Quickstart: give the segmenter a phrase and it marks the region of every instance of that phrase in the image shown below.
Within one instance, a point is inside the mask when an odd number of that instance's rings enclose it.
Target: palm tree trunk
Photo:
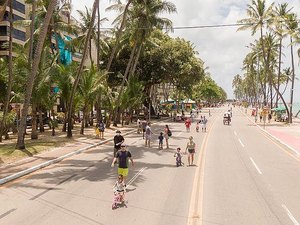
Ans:
[[[44,132],[45,131],[44,126],[42,113],[43,113],[41,109],[39,107],[39,130],[40,132]]]
[[[54,21],[54,18],[52,17],[51,21],[53,28],[53,30],[55,38],[56,52],[58,54],[57,61],[59,65],[61,63],[59,44],[58,33],[56,27],[56,25]],[[51,31],[50,34],[52,36],[52,33]],[[51,37],[50,36],[50,40],[53,38]]]
[[[33,0],[32,3],[32,10],[30,30],[30,34],[29,49],[29,55],[28,60],[29,58],[29,65],[31,69],[32,63],[33,53],[34,37],[35,25],[34,27],[35,23],[36,9],[36,0]]]
[[[52,119],[50,116],[50,118],[52,122],[52,136],[55,136],[56,132],[55,133],[56,120],[54,115],[55,115],[53,107],[51,107],[51,111]]]
[[[101,19],[100,14],[100,0],[98,2],[97,10],[98,18],[97,24],[98,28],[97,43],[97,67],[99,71],[100,69],[100,49],[101,51],[100,44],[100,23]]]
[[[80,78],[84,65],[87,54],[89,43],[90,37],[91,39],[91,34],[94,22],[95,21],[96,11],[98,3],[99,0],[95,0],[94,2],[92,16],[90,26],[85,41],[83,55],[80,65],[79,69],[78,69],[76,77],[72,90],[68,106],[69,107],[68,112],[68,128],[67,137],[71,138],[72,136],[72,115],[73,101],[75,94]]]
[[[92,55],[92,40],[90,40],[89,43],[89,56],[91,64],[92,68],[94,64],[94,63]]]
[[[116,51],[118,47],[120,41],[121,35],[125,26],[126,22],[127,13],[130,5],[133,0],[128,0],[128,1],[125,7],[123,14],[122,21],[120,27],[117,32],[116,37],[116,41],[111,54],[107,65],[106,70],[109,71],[114,57],[115,57]]]
[[[34,140],[38,139],[37,126],[37,115],[36,104],[33,103],[32,106],[32,124],[31,139]]]
[[[282,49],[282,39],[280,36],[279,47],[279,58],[278,69],[277,84],[277,88],[279,91],[280,86],[281,70],[281,65]],[[276,101],[276,107],[278,107],[279,96],[277,92]]]
[[[131,73],[132,74],[134,74],[139,60],[143,44],[144,43],[141,43],[138,48],[137,53],[137,57],[136,55],[135,61],[132,68]]]
[[[28,111],[34,83],[38,70],[39,64],[41,59],[41,55],[43,48],[48,29],[49,24],[54,10],[57,5],[57,0],[50,0],[45,19],[44,18],[43,26],[40,32],[39,38],[33,61],[32,70],[27,79],[25,95],[24,103],[23,107],[21,120],[16,147],[18,149],[25,149],[25,145],[24,138],[26,126],[26,118],[28,114]]]
[[[294,38],[290,37],[291,52],[291,56],[292,70],[292,82],[291,87],[290,104],[290,108],[289,112],[290,110],[289,119],[289,123],[292,123],[293,101],[294,90],[295,76],[295,69],[294,62],[293,45],[293,39]]]
[[[131,67],[134,56],[136,50],[137,44],[135,43],[133,48],[131,52],[130,58],[128,63],[124,74],[123,77],[121,85],[121,89],[120,89],[116,103],[115,109],[113,115],[113,121],[114,121],[113,125],[116,126],[117,126],[117,114],[119,111],[119,106],[124,87],[125,81],[129,72],[130,67]]]

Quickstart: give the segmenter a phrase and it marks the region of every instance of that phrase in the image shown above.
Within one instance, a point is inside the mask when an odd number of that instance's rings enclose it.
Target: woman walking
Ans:
[[[168,150],[169,146],[168,140],[169,138],[169,131],[170,133],[169,126],[167,125],[165,125],[164,132],[164,138],[166,143],[166,147]]]
[[[193,141],[193,137],[191,136],[190,135],[189,140],[187,144],[185,154],[188,150],[188,164],[189,166],[194,165],[193,163],[194,159],[195,149],[195,142]]]

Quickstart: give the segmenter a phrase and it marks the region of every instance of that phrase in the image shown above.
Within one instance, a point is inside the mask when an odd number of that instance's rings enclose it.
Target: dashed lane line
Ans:
[[[290,211],[287,207],[287,206],[283,204],[282,206],[285,210],[291,220],[294,224],[295,225],[299,225],[298,221],[297,221]]]
[[[139,172],[134,175],[127,183],[127,187],[129,187],[136,179],[146,168],[147,170],[147,167],[144,167],[140,169]]]
[[[244,149],[245,146],[241,140],[242,139],[238,139],[239,142]]]
[[[250,159],[254,166],[260,175],[261,174],[263,173],[261,171],[255,162],[251,156]]]

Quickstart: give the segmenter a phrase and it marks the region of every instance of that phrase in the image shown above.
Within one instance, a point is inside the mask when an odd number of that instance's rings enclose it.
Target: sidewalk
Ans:
[[[258,121],[256,124],[258,126],[268,134],[278,141],[292,150],[296,155],[300,157],[300,118],[293,118],[293,123],[291,124],[287,124],[283,122],[277,122],[273,120],[275,119],[271,119],[270,123],[266,122],[265,125],[263,122],[259,122],[259,118],[258,117]],[[255,124],[254,117],[252,116],[251,115],[251,110],[247,110],[247,115],[250,120]]]
[[[60,161],[73,155],[78,154],[83,151],[96,146],[104,144],[112,140],[115,135],[116,130],[120,130],[123,136],[124,134],[136,131],[135,123],[127,126],[121,127],[112,127],[105,130],[104,136],[104,140],[98,139],[100,138],[93,137],[95,132],[94,128],[86,129],[85,133],[88,135],[82,136],[77,136],[72,139],[69,143],[62,147],[58,147],[54,148],[49,151],[29,157],[23,159],[12,163],[5,163],[1,164],[0,169],[0,185],[16,178],[23,176],[39,169]],[[13,176],[18,173],[13,179],[6,180],[6,177]]]

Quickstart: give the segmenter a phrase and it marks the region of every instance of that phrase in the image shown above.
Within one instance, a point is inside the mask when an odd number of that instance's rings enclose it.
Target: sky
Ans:
[[[225,27],[221,28],[189,29],[175,29],[174,33],[170,33],[170,36],[183,38],[192,42],[195,49],[199,54],[199,56],[204,62],[213,79],[225,90],[229,98],[233,98],[232,82],[233,78],[236,74],[244,74],[241,70],[243,59],[250,50],[247,46],[255,40],[250,31],[237,31],[237,27]],[[235,23],[239,20],[247,17],[246,12],[247,4],[250,4],[251,0],[168,0],[175,4],[177,9],[177,13],[170,15],[163,15],[172,20],[174,27],[200,26],[205,25],[211,25],[230,24]],[[94,0],[87,0],[81,1],[77,0],[73,0],[72,3],[75,19],[77,17],[76,10],[83,10],[85,6],[91,9]],[[266,0],[268,6],[271,2],[280,3],[288,2],[290,7],[294,7],[293,11],[300,17],[300,0]],[[104,11],[109,4],[110,0],[99,0],[102,7],[101,14],[109,19],[109,23],[102,25],[106,27],[111,27],[111,22],[115,16]],[[300,102],[300,81],[296,81],[295,92],[296,101]],[[296,77],[300,78],[300,73],[299,58],[295,57],[296,72]],[[285,67],[291,66],[288,64],[290,57],[290,53],[285,48]],[[300,48],[299,44],[297,49]]]

